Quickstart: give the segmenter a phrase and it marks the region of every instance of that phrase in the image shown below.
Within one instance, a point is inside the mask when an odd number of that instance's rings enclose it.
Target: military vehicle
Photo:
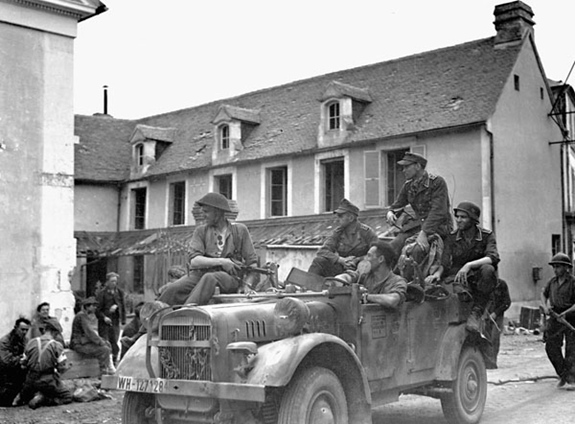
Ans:
[[[411,295],[396,311],[362,301],[362,286],[328,282],[323,287],[294,293],[284,290],[253,294],[215,295],[216,304],[165,308],[148,318],[148,333],[135,343],[120,364],[115,375],[102,377],[102,388],[124,390],[123,424],[162,423],[256,423],[261,424],[372,423],[372,409],[399,400],[400,394],[415,394],[438,398],[447,421],[454,423],[478,423],[485,407],[487,385],[486,370],[479,336],[464,329],[471,305],[446,292],[443,296]]]

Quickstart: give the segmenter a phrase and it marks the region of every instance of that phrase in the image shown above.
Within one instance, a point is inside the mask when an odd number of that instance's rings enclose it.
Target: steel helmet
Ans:
[[[201,206],[210,206],[222,210],[226,212],[232,212],[230,208],[229,203],[225,196],[221,194],[213,192],[209,192],[195,203]]]
[[[471,202],[460,202],[458,206],[454,209],[455,212],[460,211],[464,212],[468,214],[470,218],[477,222],[479,222],[479,218],[481,211],[481,210],[478,206]]]
[[[549,263],[549,265],[564,265],[569,267],[573,267],[571,259],[564,253],[556,253],[558,254],[554,255]]]

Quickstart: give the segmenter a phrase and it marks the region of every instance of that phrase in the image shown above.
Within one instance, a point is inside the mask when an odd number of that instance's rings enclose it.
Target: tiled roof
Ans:
[[[134,133],[138,132],[141,136],[143,138],[151,140],[167,142],[174,142],[175,136],[176,128],[161,128],[149,126],[147,125],[139,124],[134,128]]]
[[[75,115],[75,133],[79,138],[79,142],[75,146],[75,180],[83,180],[109,182],[121,181],[127,179],[129,175],[131,155],[130,137],[136,123],[132,121],[115,119],[105,115],[93,116]]]
[[[494,49],[494,37],[484,39],[372,65],[332,73],[194,107],[141,119],[138,123],[161,128],[177,128],[176,140],[148,170],[150,176],[171,173],[189,169],[211,166],[213,135],[212,121],[223,104],[235,107],[259,111],[260,124],[255,126],[244,145],[234,158],[234,163],[268,157],[312,151],[317,145],[317,133],[320,120],[320,100],[331,82],[336,81],[368,92],[371,100],[366,106],[348,140],[351,143],[401,136],[437,129],[454,127],[486,121],[494,111],[498,99],[516,61],[521,45]],[[129,161],[125,161],[125,172],[118,169],[118,173],[128,174]],[[106,137],[105,131],[98,136]],[[111,125],[108,132],[115,131]],[[80,136],[84,129],[79,129]]]
[[[175,227],[113,233],[83,232],[75,232],[75,236],[78,240],[77,247],[78,254],[96,254],[102,256],[122,256],[186,252],[195,226],[180,226]],[[248,228],[255,246],[284,246],[315,247],[321,246],[337,224],[332,213],[315,215],[252,221],[242,221]],[[385,211],[381,209],[366,211],[361,211],[359,217],[360,221],[372,227],[380,237],[385,236],[389,226],[384,219]]]

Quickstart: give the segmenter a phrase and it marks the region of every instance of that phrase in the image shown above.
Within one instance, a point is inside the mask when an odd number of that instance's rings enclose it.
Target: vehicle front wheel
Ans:
[[[278,416],[278,424],[348,424],[348,412],[346,396],[340,381],[332,371],[321,367],[314,367],[300,372],[290,384],[282,398]]]
[[[122,424],[150,424],[155,423],[155,418],[152,409],[154,405],[154,400],[153,395],[133,392],[126,392],[124,395],[122,407]]]
[[[450,423],[457,424],[475,424],[479,422],[483,413],[486,401],[487,387],[487,379],[486,370],[483,358],[478,348],[474,347],[465,347],[462,352],[459,361],[456,380],[452,384],[452,388],[453,392],[442,396],[441,399],[442,409],[445,417]]]

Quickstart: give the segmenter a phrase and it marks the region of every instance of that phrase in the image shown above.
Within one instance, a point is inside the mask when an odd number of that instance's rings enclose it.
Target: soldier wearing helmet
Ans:
[[[497,266],[500,260],[494,234],[490,231],[479,226],[480,208],[472,202],[460,202],[454,210],[457,228],[446,238],[441,267],[426,279],[426,283],[431,283],[445,275],[445,283],[453,283],[453,292],[460,294],[470,294],[473,300],[472,310],[467,322],[466,327],[469,331],[476,332],[480,331],[481,318],[498,281]]]
[[[208,303],[214,293],[216,287],[219,287],[222,293],[236,293],[242,282],[239,276],[241,266],[256,267],[257,258],[250,235],[246,226],[239,223],[230,223],[224,214],[231,211],[228,201],[224,196],[218,193],[210,192],[196,202],[201,207],[205,217],[205,223],[196,227],[192,236],[189,255],[191,273],[170,284],[157,300],[173,305],[192,303],[200,305]]]
[[[556,253],[548,264],[552,266],[555,275],[546,285],[541,294],[541,308],[546,315],[552,314],[547,319],[544,339],[546,344],[545,349],[548,357],[559,377],[558,387],[568,389],[575,389],[575,333],[559,320],[564,319],[569,324],[575,327],[575,279],[571,273],[573,265],[571,260],[565,253]],[[565,338],[565,354],[562,353],[562,346]]]

